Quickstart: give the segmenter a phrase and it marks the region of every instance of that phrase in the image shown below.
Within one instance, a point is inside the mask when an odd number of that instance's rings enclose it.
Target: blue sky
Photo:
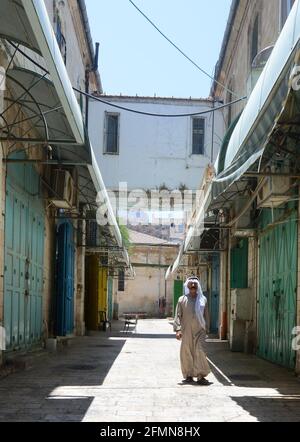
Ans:
[[[180,55],[138,12],[127,0],[86,0],[93,40],[100,42],[100,55],[99,66],[105,94],[113,94],[134,95],[188,97],[206,97],[209,93],[211,81]],[[134,0],[138,7],[144,11],[168,37],[172,39],[183,51],[205,70],[212,74],[219,54],[230,7],[231,0]]]

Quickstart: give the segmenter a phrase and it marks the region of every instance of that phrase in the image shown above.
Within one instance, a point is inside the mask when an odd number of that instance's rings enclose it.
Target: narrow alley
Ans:
[[[213,373],[208,378],[213,383],[210,387],[189,386],[183,385],[179,361],[179,344],[175,339],[172,326],[168,320],[140,320],[136,330],[131,329],[128,334],[122,333],[122,321],[113,323],[112,332],[99,332],[87,337],[77,338],[64,350],[33,359],[32,367],[0,379],[0,421],[97,422],[212,422],[216,421],[231,422],[266,422],[277,421],[300,422],[300,383],[292,372],[251,355],[229,352],[227,342],[210,340],[208,344],[208,355]]]
[[[85,427],[96,428],[96,438],[121,436],[99,431],[102,423],[111,428],[133,424],[172,422],[161,427],[189,428],[189,422],[300,422],[300,0],[148,0],[0,0],[0,422],[95,422],[84,427],[84,441],[91,442]],[[158,436],[183,436],[178,432]]]

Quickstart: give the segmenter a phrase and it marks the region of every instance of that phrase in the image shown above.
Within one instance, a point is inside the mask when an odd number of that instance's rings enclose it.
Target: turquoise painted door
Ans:
[[[111,277],[109,277],[107,282],[108,286],[107,292],[108,294],[108,319],[111,320],[113,319],[113,278]]]
[[[32,165],[17,164],[8,166],[8,176],[6,186],[5,238],[4,275],[4,324],[6,332],[6,346],[8,350],[16,350],[28,347],[40,341],[42,333],[42,304],[43,282],[44,240],[44,210],[42,201],[39,197],[39,182],[38,175]]]
[[[59,224],[57,232],[57,270],[56,275],[57,281],[56,288],[57,286],[56,331],[58,336],[65,336],[73,334],[74,330],[74,257],[75,253],[74,242],[74,228],[71,221],[69,221]]]
[[[242,239],[237,245],[237,246],[231,249],[231,289],[241,289],[248,288],[248,239]]]
[[[298,229],[297,212],[295,209],[284,221],[279,223],[275,228],[267,230],[260,236],[259,270],[260,274],[259,281],[259,305],[258,328],[259,341],[258,354],[262,357],[280,365],[291,368],[295,368],[296,354],[292,348],[292,331],[296,324],[297,273],[297,235]],[[271,210],[265,209],[261,217],[261,227],[263,228],[273,222]],[[275,220],[282,218],[283,211],[274,211]]]

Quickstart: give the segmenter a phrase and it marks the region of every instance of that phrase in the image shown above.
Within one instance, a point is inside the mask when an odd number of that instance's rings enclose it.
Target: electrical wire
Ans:
[[[182,50],[168,37],[161,31],[158,27],[140,8],[131,0],[129,0],[129,1],[140,14],[158,31],[161,36],[165,39],[182,55],[190,62],[202,73],[212,80],[226,91],[230,92],[232,94],[237,97],[240,97],[237,94],[229,89],[224,85],[218,81],[211,75],[202,68],[194,61]]]
[[[122,106],[117,105],[100,98],[94,95],[84,92],[76,87],[72,87],[74,91],[86,97],[118,109],[142,115],[156,117],[173,118],[177,118],[197,116],[203,115],[218,111],[228,107],[244,100],[248,98],[245,96],[236,100],[218,107],[215,107],[206,111],[196,112],[198,113],[176,114],[161,114],[151,113],[140,111]],[[22,55],[45,73],[50,75],[49,71],[46,69],[39,63],[32,58],[13,43],[13,42],[9,41],[9,43],[21,53]]]
[[[160,114],[140,111],[115,104],[100,98],[97,96],[84,92],[77,88],[73,87],[74,91],[75,91],[85,96],[94,100],[115,108],[129,112],[141,115],[149,116],[153,117],[174,118],[179,118],[197,116],[204,115],[221,110],[230,106],[246,99],[246,96],[229,103],[227,103],[218,107],[215,107],[205,111],[201,111],[193,113],[179,114]]]

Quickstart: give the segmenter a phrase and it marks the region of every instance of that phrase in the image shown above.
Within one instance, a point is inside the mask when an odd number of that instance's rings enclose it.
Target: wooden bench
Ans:
[[[125,320],[124,321],[124,325],[123,332],[129,332],[130,325],[133,325],[134,327],[134,331],[136,328],[138,323],[138,319],[145,319],[147,316],[147,314],[143,312],[132,312],[130,313],[124,313],[123,315]]]

